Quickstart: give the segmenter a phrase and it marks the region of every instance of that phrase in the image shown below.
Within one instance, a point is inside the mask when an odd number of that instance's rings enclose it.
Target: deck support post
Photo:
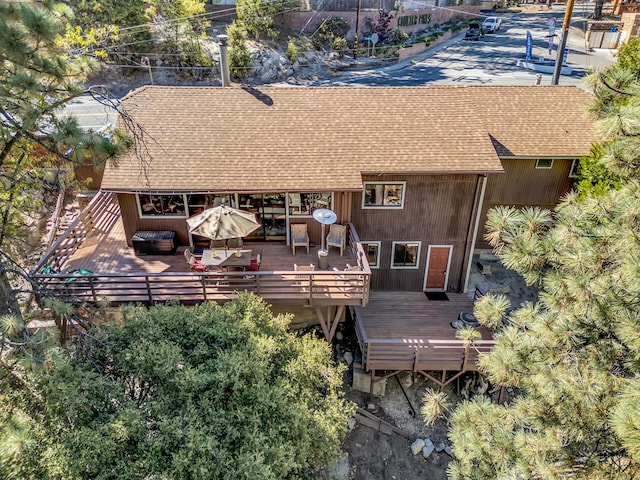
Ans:
[[[375,370],[371,369],[373,370],[370,370],[370,383],[369,400],[370,404],[373,400],[374,384],[375,374]]]
[[[337,326],[344,311],[345,307],[344,305],[338,305],[336,309],[335,315],[333,315],[333,320],[331,313],[331,306],[327,306],[326,313],[326,318],[319,306],[315,308],[316,315],[319,321],[326,339],[329,343],[331,341],[336,332]]]

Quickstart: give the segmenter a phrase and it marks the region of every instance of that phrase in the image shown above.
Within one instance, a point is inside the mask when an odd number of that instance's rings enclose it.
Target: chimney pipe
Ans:
[[[220,67],[222,86],[226,87],[230,86],[230,74],[228,54],[228,36],[224,34],[216,35],[219,44],[220,54]]]

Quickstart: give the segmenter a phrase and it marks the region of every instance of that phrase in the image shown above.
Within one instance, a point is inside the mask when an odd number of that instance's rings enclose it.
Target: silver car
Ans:
[[[494,33],[499,32],[502,21],[500,18],[493,16],[487,17],[484,21],[482,25],[485,32],[490,33]]]

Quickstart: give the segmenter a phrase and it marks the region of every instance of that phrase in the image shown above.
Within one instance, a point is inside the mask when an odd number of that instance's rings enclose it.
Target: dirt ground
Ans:
[[[426,460],[421,453],[413,455],[411,451],[411,443],[417,439],[429,439],[435,444],[439,442],[448,445],[446,420],[439,420],[432,426],[426,427],[420,413],[422,399],[427,388],[438,389],[437,385],[420,375],[405,372],[386,380],[384,396],[376,396],[370,401],[369,394],[353,389],[353,367],[351,366],[345,378],[345,396],[364,409],[401,430],[405,436],[395,433],[388,435],[358,423],[348,434],[343,443],[345,457],[335,470],[333,479],[342,480],[412,480],[416,479],[445,480],[447,467],[452,458],[445,451],[434,452]],[[514,309],[528,301],[537,301],[537,289],[527,286],[517,272],[504,268],[498,258],[486,253],[474,255],[469,286],[478,285],[487,292],[505,294]],[[342,360],[346,351],[353,353],[358,362],[357,342],[351,319],[347,319],[339,328],[341,340],[334,340],[334,355],[337,360]],[[468,373],[444,389],[454,404],[464,398],[459,392],[468,382],[480,380],[477,374]],[[498,402],[499,390],[489,385],[486,394],[490,395],[493,401]],[[484,264],[484,274],[480,269],[480,263]]]
[[[333,477],[342,480],[408,480],[419,479],[442,480],[446,479],[446,469],[451,457],[444,451],[432,453],[426,460],[422,454],[413,455],[410,448],[413,441],[419,438],[429,438],[435,445],[438,441],[448,445],[446,433],[447,427],[445,420],[440,420],[432,427],[425,426],[420,411],[423,396],[426,389],[437,387],[421,376],[404,373],[386,380],[384,396],[376,396],[370,401],[368,393],[359,392],[351,387],[353,379],[353,367],[350,367],[345,378],[345,394],[348,399],[377,417],[395,426],[403,432],[404,436],[397,433],[385,434],[358,423],[347,435],[343,444],[344,457]],[[356,352],[356,341],[352,326],[349,320],[341,326],[343,339],[335,344],[336,356],[341,357],[345,351]],[[455,392],[452,388],[449,392],[455,397]]]

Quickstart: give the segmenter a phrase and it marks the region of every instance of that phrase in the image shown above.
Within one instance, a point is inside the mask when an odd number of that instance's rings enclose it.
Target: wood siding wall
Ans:
[[[422,291],[429,245],[453,245],[447,291],[462,291],[466,277],[467,259],[466,253],[470,248],[471,236],[475,218],[473,214],[479,191],[479,183],[482,177],[477,175],[420,175],[410,176],[382,175],[380,176],[364,176],[363,181],[406,182],[405,201],[403,210],[371,209],[362,209],[362,194],[353,194],[352,205],[352,221],[362,242],[373,241],[381,241],[380,260],[380,268],[372,270],[372,289],[377,290],[406,291]],[[419,269],[390,269],[393,241],[421,241]]]
[[[140,218],[135,195],[131,194],[118,194],[118,200],[122,213],[124,228],[128,245],[131,246],[131,238],[136,231],[143,230],[171,230],[177,232],[177,241],[179,245],[189,245],[189,239],[188,230],[185,218],[160,217],[156,218]],[[350,213],[353,193],[349,192],[334,192],[334,198],[333,209],[338,217],[337,223],[344,224],[351,222]],[[321,225],[311,217],[290,217],[290,223],[307,223],[310,242],[321,245]],[[328,226],[325,230],[325,235],[328,234]]]
[[[479,230],[476,243],[476,248],[491,248],[484,239],[487,212],[491,208],[502,205],[519,207],[532,206],[538,206],[544,208],[554,208],[560,198],[573,188],[574,179],[569,177],[572,161],[568,159],[555,159],[551,169],[535,169],[536,159],[502,159],[505,174],[493,174],[488,177]]]

